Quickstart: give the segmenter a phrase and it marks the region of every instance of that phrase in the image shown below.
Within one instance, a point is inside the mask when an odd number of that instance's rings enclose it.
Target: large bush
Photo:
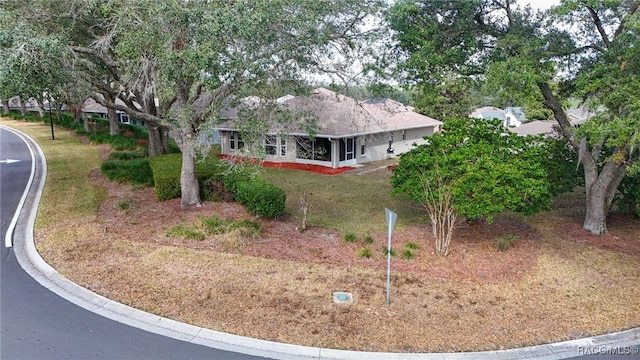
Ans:
[[[249,212],[255,215],[265,218],[277,218],[283,215],[285,211],[286,194],[282,189],[264,180],[256,178],[245,181],[236,182],[236,190],[233,197],[240,203],[244,205]]]
[[[234,200],[242,204],[252,214],[265,218],[277,218],[283,215],[286,209],[285,205],[286,195],[284,191],[278,187],[264,180],[257,177],[256,167],[251,165],[243,164],[235,164],[225,169],[222,181],[227,192],[231,194]]]

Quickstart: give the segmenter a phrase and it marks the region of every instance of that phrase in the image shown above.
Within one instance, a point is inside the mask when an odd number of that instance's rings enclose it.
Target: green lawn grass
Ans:
[[[38,142],[44,152],[47,162],[47,174],[46,185],[37,216],[36,227],[45,227],[51,224],[64,222],[65,219],[77,217],[95,216],[98,208],[107,196],[107,190],[94,184],[88,175],[92,170],[98,168],[101,162],[98,156],[98,147],[82,144],[79,137],[71,131],[55,128],[55,140],[51,140],[51,129],[43,123],[19,121],[2,118],[1,123],[26,133]]]
[[[385,231],[387,227],[384,208],[388,208],[398,213],[397,227],[401,227],[411,224],[424,224],[428,222],[426,213],[419,204],[410,201],[401,196],[393,196],[390,181],[390,172],[384,169],[359,175],[351,172],[332,176],[323,175],[305,171],[269,168],[265,168],[261,176],[265,179],[282,188],[287,193],[287,209],[290,215],[301,220],[302,214],[300,207],[300,197],[306,192],[309,196],[312,207],[308,219],[308,225],[332,228],[345,233],[352,232],[358,235]]]

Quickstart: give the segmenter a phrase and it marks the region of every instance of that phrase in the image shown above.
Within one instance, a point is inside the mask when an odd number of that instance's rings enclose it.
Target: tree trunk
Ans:
[[[579,155],[579,159],[584,167],[586,195],[586,212],[583,225],[583,229],[597,235],[607,233],[606,219],[618,187],[626,174],[626,165],[617,163],[614,156],[609,157],[603,167],[599,170],[599,151],[594,155],[589,151],[588,146],[574,136],[574,130],[569,121],[560,101],[554,95],[550,85],[546,83],[537,83],[545,100],[544,105],[552,111],[556,120],[560,126],[560,132],[574,148]],[[622,149],[615,149],[613,153],[618,153]]]
[[[195,134],[192,124],[184,124],[180,130],[182,157],[182,164],[180,184],[181,184],[181,207],[201,206],[201,202],[199,194],[199,186],[196,173]]]
[[[117,113],[115,109],[109,108],[107,108],[109,121],[109,127],[110,135],[114,136],[119,135],[120,131]]]
[[[613,161],[609,161],[598,174],[597,167],[590,169],[585,168],[586,204],[586,212],[583,225],[583,229],[597,235],[603,234],[607,232],[606,219],[618,187],[626,174],[626,166],[623,164],[618,164]]]
[[[150,157],[162,155],[168,153],[168,141],[166,133],[164,127],[154,124],[150,122],[146,122],[147,127],[149,136],[148,149],[149,155]]]
[[[21,99],[23,98],[19,97],[18,98],[20,105],[21,116],[25,116],[27,112],[26,106],[26,102]]]
[[[6,115],[8,115],[10,111],[9,106],[9,102],[8,100],[4,102],[3,103],[3,113]]]
[[[44,100],[43,102],[42,97],[38,97],[40,98],[35,99],[37,110],[40,118],[44,118],[45,116],[45,114],[43,106]],[[51,105],[50,103],[49,105]]]

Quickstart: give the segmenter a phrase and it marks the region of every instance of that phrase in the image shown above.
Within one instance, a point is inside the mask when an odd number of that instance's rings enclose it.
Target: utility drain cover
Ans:
[[[349,304],[353,302],[353,296],[351,293],[347,292],[333,292],[333,300],[335,303],[344,304]]]

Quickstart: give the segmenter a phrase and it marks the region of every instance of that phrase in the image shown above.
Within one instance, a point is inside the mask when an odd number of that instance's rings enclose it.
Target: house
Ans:
[[[489,120],[493,119],[497,119],[502,121],[505,127],[517,127],[521,125],[523,121],[526,121],[526,117],[521,107],[508,107],[504,110],[496,107],[490,106],[486,106],[474,110],[469,116],[471,118],[477,118]]]
[[[506,127],[518,127],[523,123],[527,121],[526,115],[521,107],[506,107],[505,109]]]
[[[365,163],[390,158],[412,149],[415,144],[422,144],[426,142],[424,138],[440,130],[442,122],[415,112],[413,108],[389,99],[371,99],[364,101],[359,101],[323,88],[319,88],[312,91],[309,96],[288,96],[277,100],[277,105],[293,114],[311,114],[315,117],[318,127],[317,132],[312,139],[306,131],[299,129],[282,129],[273,123],[262,144],[268,161],[313,164],[336,168]],[[234,124],[241,112],[236,108],[226,110],[222,115],[229,120],[220,125],[218,129],[221,135],[221,153],[227,155],[245,155],[245,144]],[[245,101],[243,106],[253,106],[255,101]]]
[[[546,137],[559,137],[561,136],[556,127],[559,126],[556,120],[545,120],[543,121],[537,120],[526,123],[514,128],[510,128],[511,132],[524,136],[529,135],[543,135]],[[572,127],[578,127],[596,114],[582,107],[567,109],[566,111],[567,117]]]
[[[587,107],[583,106],[578,106],[578,107],[567,109],[566,113],[571,125],[576,127],[581,125],[591,118],[597,114],[594,112],[590,111]]]
[[[553,136],[557,133],[553,126],[557,126],[557,122],[554,120],[546,120],[542,121],[536,120],[521,125],[517,127],[509,128],[510,131],[516,134],[524,136],[531,135],[545,135],[545,137]]]
[[[82,109],[83,113],[89,117],[96,116],[107,119],[109,118],[108,113],[108,109],[104,106],[98,103],[92,98],[88,98],[83,104]],[[117,118],[120,123],[142,126],[145,126],[144,121],[135,119],[129,117],[129,115],[122,111],[116,109]],[[127,105],[121,100],[116,97],[116,104],[124,106]]]

